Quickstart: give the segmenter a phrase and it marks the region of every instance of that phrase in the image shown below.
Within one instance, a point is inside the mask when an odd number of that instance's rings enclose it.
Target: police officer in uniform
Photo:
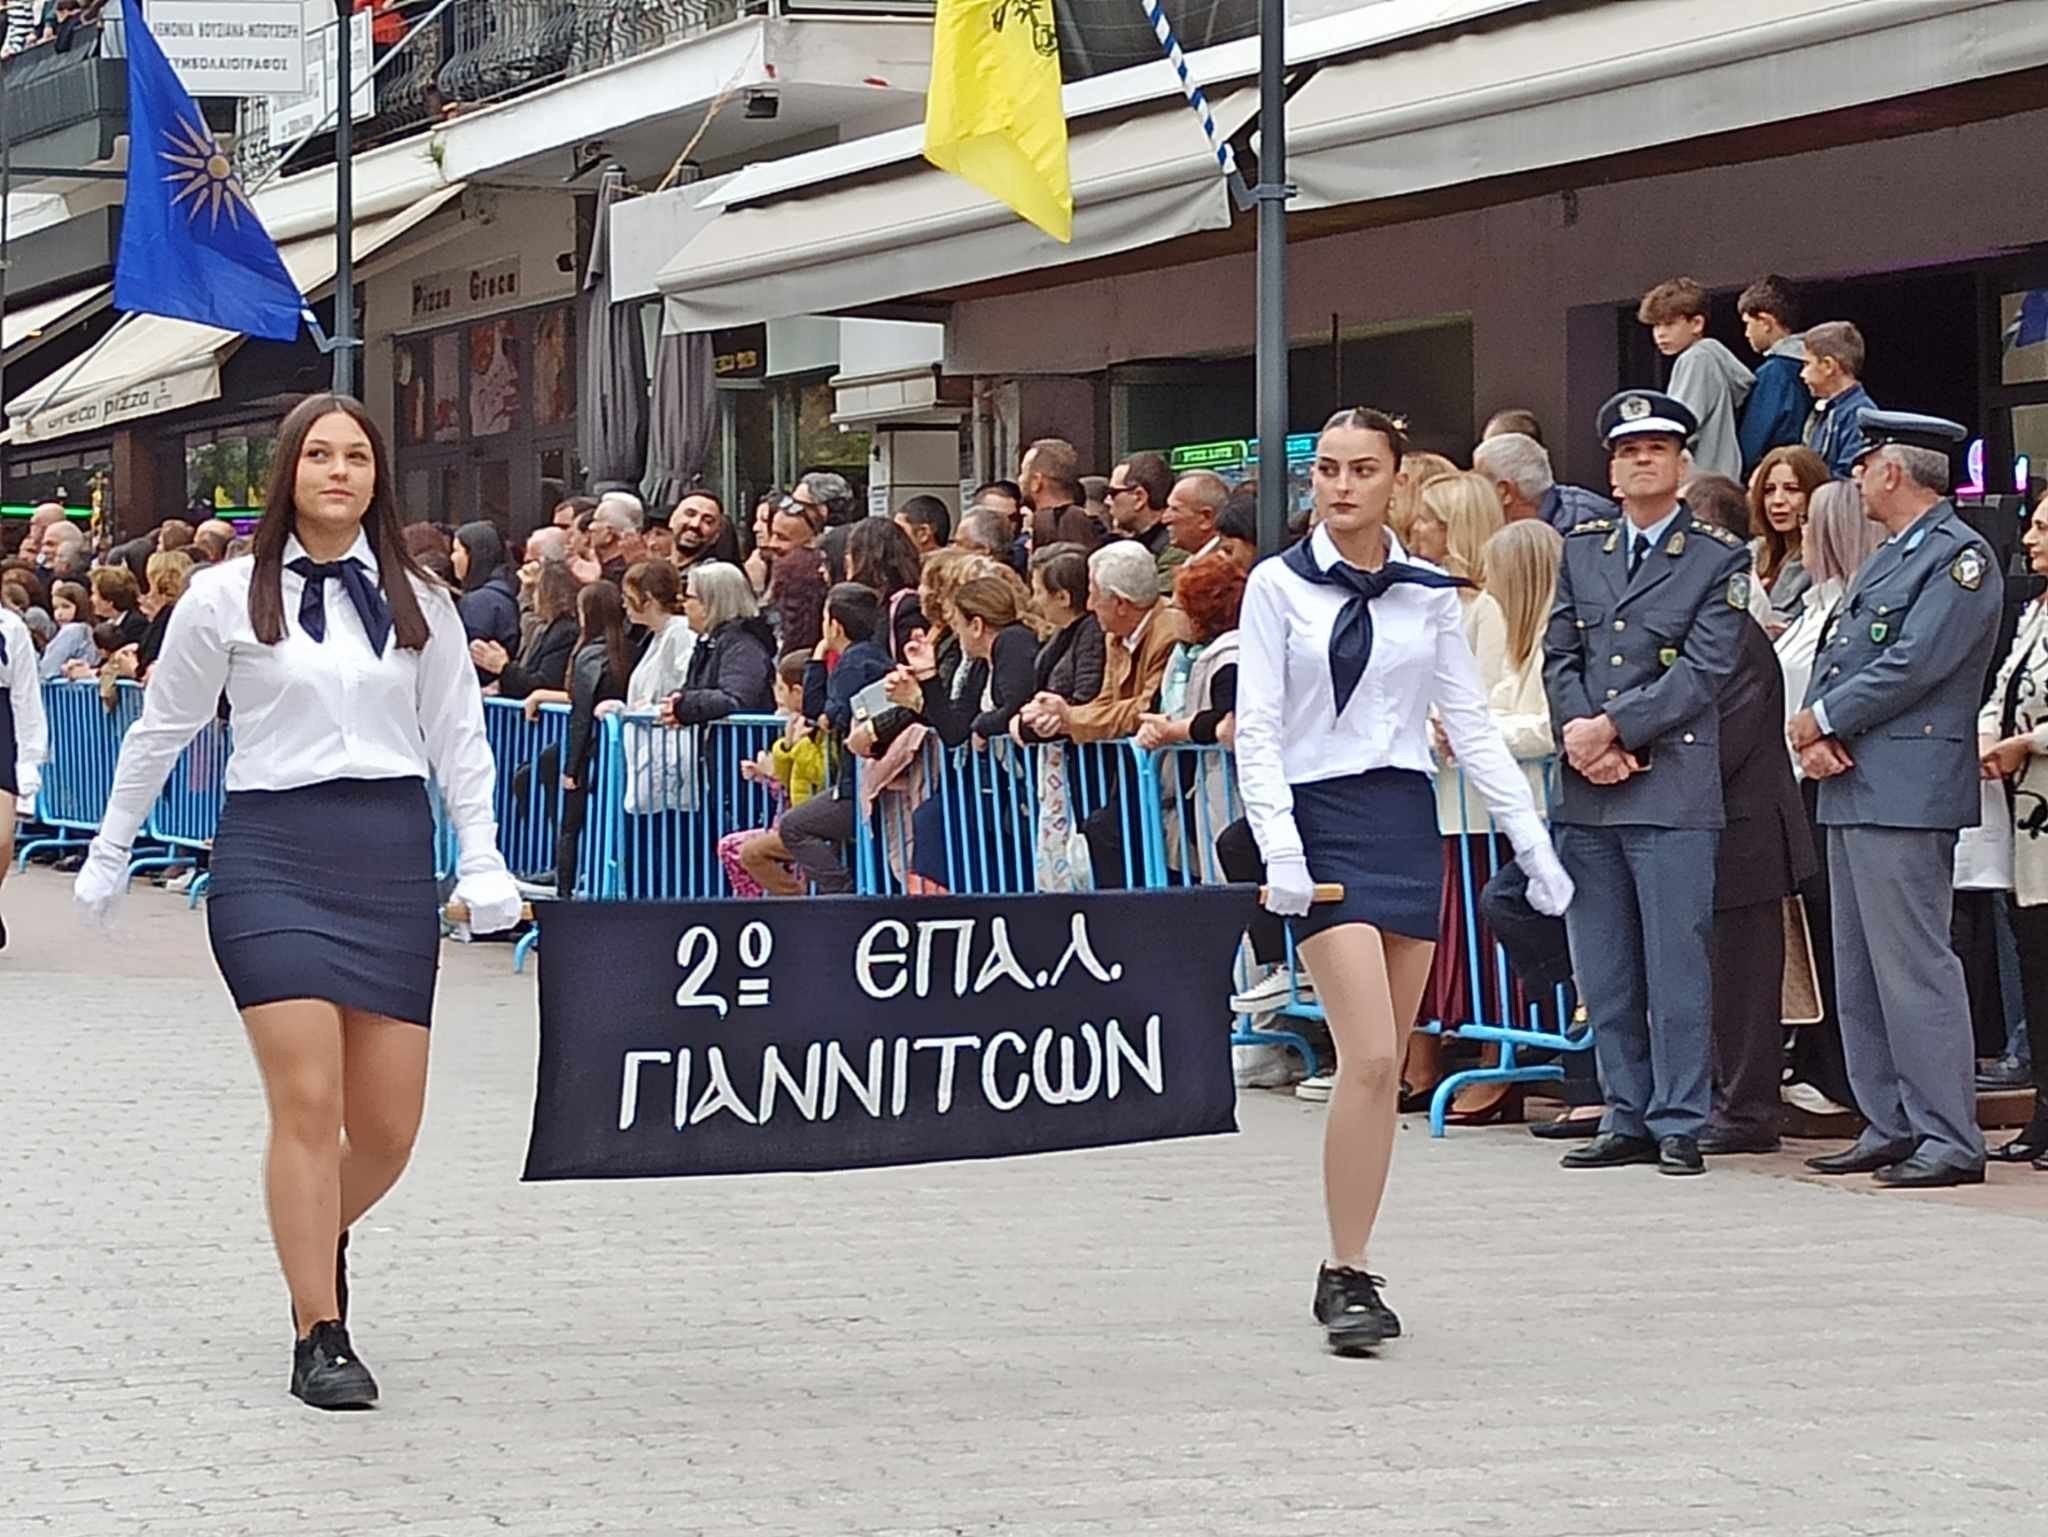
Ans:
[[[1803,709],[1786,728],[1806,773],[1818,781],[1818,820],[1826,830],[1839,1008],[1849,1076],[1868,1126],[1851,1150],[1809,1161],[1820,1173],[1873,1173],[1882,1186],[1924,1188],[1982,1183],[1986,1150],[1976,1116],[1970,1014],[1961,964],[1950,947],[1953,859],[1958,830],[1980,820],[1974,717],[1995,646],[2004,592],[1991,551],[1947,501],[1952,455],[1967,435],[1959,424],[1911,413],[1868,411],[1855,462],[1866,513],[1891,535],[1866,562],[1826,627]]]
[[[1748,614],[1750,554],[1737,536],[1693,516],[1679,497],[1684,447],[1698,425],[1685,404],[1659,391],[1631,390],[1611,398],[1597,418],[1624,515],[1581,522],[1567,535],[1546,643],[1545,688],[1564,753],[1561,803],[1553,818],[1557,850],[1579,893],[1566,915],[1575,974],[1591,1017],[1608,1112],[1600,1135],[1562,1160],[1573,1169],[1653,1162],[1674,1176],[1705,1171],[1698,1140],[1709,1119],[1712,1063],[1710,951],[1718,835],[1723,823],[1718,698],[1734,668]]]

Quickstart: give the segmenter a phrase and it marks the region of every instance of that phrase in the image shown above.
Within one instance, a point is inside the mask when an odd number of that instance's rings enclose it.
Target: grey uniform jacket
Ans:
[[[1621,745],[1647,762],[1648,770],[1614,786],[1595,786],[1567,764],[1560,765],[1561,800],[1552,820],[1564,824],[1718,829],[1724,825],[1717,698],[1734,668],[1748,612],[1749,551],[1737,537],[1695,518],[1681,505],[1676,518],[1632,579],[1627,572],[1626,535],[1619,519],[1595,519],[1576,525],[1565,538],[1555,605],[1546,634],[1545,688],[1559,738],[1567,721],[1606,713],[1619,729]]]
[[[1804,705],[1820,708],[1827,730],[1841,741],[1856,766],[1818,784],[1818,820],[1825,825],[1952,829],[1977,825],[1982,811],[1975,726],[2002,612],[2005,585],[1987,546],[1945,499],[1870,556],[1825,626]]]

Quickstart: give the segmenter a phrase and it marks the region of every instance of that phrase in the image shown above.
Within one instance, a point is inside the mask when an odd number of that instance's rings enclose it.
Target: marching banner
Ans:
[[[526,1180],[814,1171],[1003,1156],[1235,1131],[1228,1006],[1238,936],[1255,905],[1250,886],[1060,896],[631,904],[541,903],[540,1060]]]

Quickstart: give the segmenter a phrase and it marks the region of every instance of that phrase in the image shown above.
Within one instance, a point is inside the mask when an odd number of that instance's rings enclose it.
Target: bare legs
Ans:
[[[1313,979],[1336,1046],[1335,1082],[1328,1108],[1324,1152],[1324,1177],[1333,1266],[1366,1270],[1367,1249],[1386,1184],[1398,1118],[1397,1107],[1400,1059],[1428,977],[1435,942],[1384,933],[1369,925],[1347,923],[1303,940],[1299,952]]]
[[[334,1272],[337,1237],[394,1185],[410,1156],[423,1104],[429,1036],[424,1028],[314,1000],[294,1000],[247,1009],[244,1021],[269,1102],[271,1131],[266,1161],[266,1191],[273,1236],[302,1332],[338,1314]]]
[[[15,848],[15,833],[17,818],[17,799],[11,792],[0,791],[0,884],[4,884],[7,874],[11,871]]]

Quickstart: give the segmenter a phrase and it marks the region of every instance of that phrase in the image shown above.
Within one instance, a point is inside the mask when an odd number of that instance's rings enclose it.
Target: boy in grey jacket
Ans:
[[[1755,382],[1754,374],[1721,343],[1705,335],[1710,301],[1705,288],[1692,278],[1681,277],[1658,284],[1642,298],[1637,318],[1650,328],[1659,352],[1674,359],[1668,392],[1688,406],[1700,424],[1691,449],[1696,472],[1724,474],[1742,483],[1743,457],[1739,436],[1739,411]]]

